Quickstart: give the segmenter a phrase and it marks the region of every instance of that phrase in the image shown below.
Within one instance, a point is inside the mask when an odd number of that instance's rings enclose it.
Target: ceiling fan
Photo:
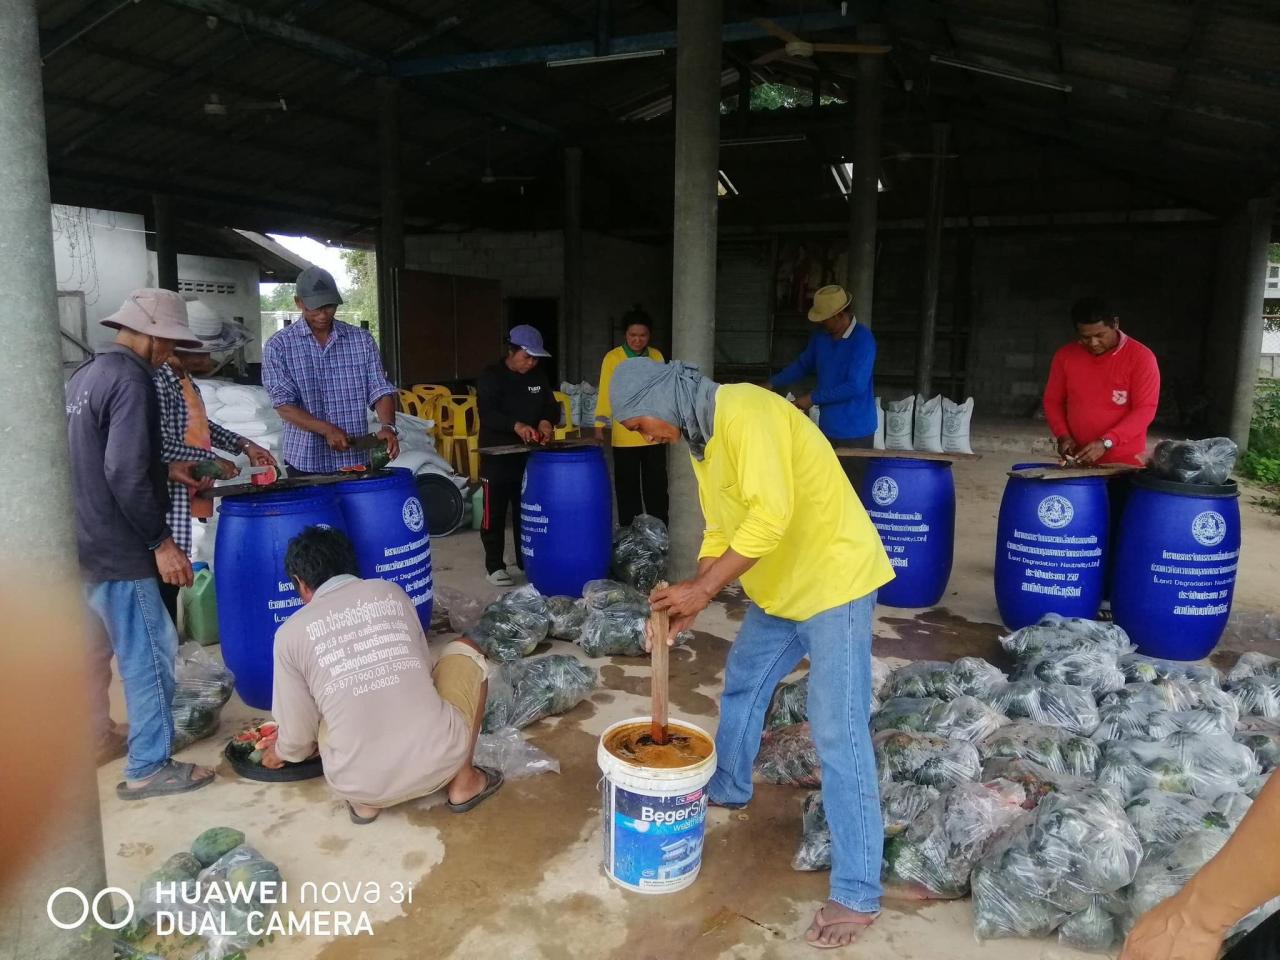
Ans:
[[[256,101],[250,100],[241,100],[230,103],[224,102],[218,93],[210,92],[206,100],[202,105],[202,111],[206,116],[215,117],[224,117],[235,111],[275,111],[286,112],[290,109],[284,97],[273,100]]]
[[[892,46],[880,44],[852,43],[814,43],[803,40],[767,18],[758,18],[752,21],[773,36],[783,42],[782,46],[759,57],[752,61],[753,65],[761,65],[784,58],[812,59],[815,54],[829,53],[863,55],[884,55],[892,50]]]

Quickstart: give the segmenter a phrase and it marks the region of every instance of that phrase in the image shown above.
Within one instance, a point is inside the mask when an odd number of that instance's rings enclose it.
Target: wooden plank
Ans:
[[[1141,471],[1141,467],[1119,464],[1095,466],[1058,467],[1052,464],[1047,464],[1042,467],[1031,467],[1007,471],[1007,475],[1011,478],[1061,480],[1094,477],[1109,477]]]
[[[668,732],[668,706],[669,650],[667,642],[669,629],[669,614],[665,611],[653,611],[650,616],[651,666],[652,670],[651,689],[651,736],[655,743],[666,743]],[[664,581],[657,584],[658,589],[665,588],[668,584]]]
[[[923,451],[888,450],[836,447],[835,452],[838,457],[921,460],[950,462],[971,461],[982,459],[982,454],[942,453]]]
[[[521,444],[501,445],[479,448],[478,452],[483,455],[503,455],[535,452],[539,450],[562,450],[575,448],[596,447],[602,446],[602,441],[598,441],[594,437],[573,439],[555,440],[540,445],[536,444]]]

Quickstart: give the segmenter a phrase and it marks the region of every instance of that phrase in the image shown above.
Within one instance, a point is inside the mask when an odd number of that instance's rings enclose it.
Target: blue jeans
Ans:
[[[128,780],[142,780],[157,772],[171,757],[175,731],[171,710],[175,685],[175,664],[178,642],[176,630],[162,602],[158,580],[152,578],[133,581],[109,581],[84,584],[84,594],[89,607],[103,623],[115,655],[125,694],[130,727],[125,775]]]
[[[882,890],[880,879],[883,833],[877,774],[869,728],[871,627],[876,595],[872,594],[797,622],[768,615],[752,604],[728,656],[716,744],[718,766],[708,788],[709,797],[717,803],[741,805],[752,798],[752,769],[759,748],[766,710],[777,684],[807,655],[809,659],[808,715],[822,768],[822,797],[833,840],[830,899],[860,913],[878,913]]]

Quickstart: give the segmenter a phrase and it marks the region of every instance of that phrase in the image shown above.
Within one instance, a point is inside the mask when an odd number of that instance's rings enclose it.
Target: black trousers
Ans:
[[[500,456],[482,456],[480,472],[484,487],[484,511],[481,535],[485,555],[486,573],[493,573],[506,567],[504,556],[505,527],[509,512],[517,567],[523,571],[524,565],[520,539],[521,533],[520,499],[523,476],[528,455],[512,454]]]
[[[864,458],[852,457],[841,457],[839,461],[861,503],[862,500],[862,489],[867,467],[867,462]],[[837,438],[829,438],[833,447],[844,447],[856,449],[874,449],[874,434],[862,437],[841,439]]]
[[[633,447],[613,447],[614,481],[619,524],[623,526],[630,525],[635,516],[644,513],[658,518],[666,525],[669,521],[668,476],[667,471],[666,448],[660,445]]]
[[[167,610],[176,629],[178,625],[178,620],[177,613],[180,588],[166,583],[162,579],[159,582],[159,589],[162,600]]]
[[[1277,960],[1280,956],[1280,914],[1274,914],[1263,922],[1226,953],[1223,960]]]

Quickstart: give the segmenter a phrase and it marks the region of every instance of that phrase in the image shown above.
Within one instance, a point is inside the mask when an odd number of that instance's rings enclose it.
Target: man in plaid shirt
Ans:
[[[239,471],[234,463],[215,456],[212,448],[247,455],[254,466],[275,466],[275,460],[265,448],[207,419],[202,399],[189,374],[209,373],[213,368],[207,352],[179,351],[153,374],[160,416],[161,436],[161,458],[164,463],[219,460],[224,480],[236,476]],[[168,485],[170,504],[167,518],[175,543],[189,558],[192,546],[192,505],[190,488],[170,478]],[[178,588],[162,583],[161,596],[176,625]]]
[[[276,410],[284,422],[283,456],[292,473],[332,473],[344,467],[369,464],[369,452],[350,449],[350,439],[368,433],[367,409],[373,407],[380,425],[378,436],[386,441],[391,459],[399,455],[398,433],[395,426],[396,390],[386,378],[377,346],[368,332],[334,319],[336,308],[343,302],[332,275],[319,267],[309,267],[298,276],[295,301],[302,313],[302,322],[294,322],[268,339],[263,352],[263,383]]]

